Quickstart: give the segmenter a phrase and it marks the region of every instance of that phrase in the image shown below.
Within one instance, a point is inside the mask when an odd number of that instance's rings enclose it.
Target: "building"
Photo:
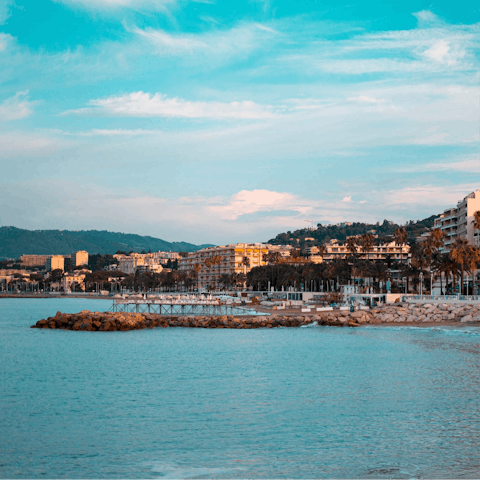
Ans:
[[[370,260],[387,260],[388,258],[394,261],[404,263],[408,263],[410,256],[410,246],[406,244],[399,245],[392,241],[392,242],[384,244],[372,246],[368,251],[364,251],[359,247],[357,254],[363,258]],[[322,255],[324,261],[331,261],[337,259],[344,259],[352,255],[352,252],[346,244],[341,244],[336,240],[332,240],[327,244],[325,246],[325,254]]]
[[[266,265],[266,261],[265,257],[269,252],[268,246],[263,244],[254,244],[240,243],[233,245],[211,247],[200,250],[196,252],[189,253],[187,257],[180,258],[178,261],[178,270],[194,278],[198,283],[198,288],[205,288],[209,287],[214,288],[220,286],[220,279],[222,275],[245,274],[255,267]],[[279,248],[272,251],[277,251],[281,254],[282,250]]]
[[[49,256],[47,255],[21,255],[20,260],[21,264],[26,267],[46,267],[47,261]]]
[[[167,252],[160,251],[152,253],[154,259],[155,258],[159,264],[166,265],[167,265],[169,261],[173,262],[178,261],[179,257],[180,259],[180,254],[177,252]]]
[[[434,228],[440,228],[446,235],[444,246],[441,250],[442,253],[448,253],[452,244],[457,238],[463,238],[473,245],[480,246],[480,232],[474,228],[474,213],[480,210],[480,191],[478,190],[469,194],[453,208],[446,209],[434,223]]]
[[[114,257],[118,264],[118,270],[127,274],[135,274],[137,270],[143,272],[159,273],[164,269],[160,262],[160,257],[156,257],[154,253],[143,254],[137,253],[133,253],[129,255],[115,254]]]
[[[265,246],[268,250],[268,253],[278,253],[280,258],[281,259],[285,259],[291,256],[291,252],[294,248],[293,246],[289,245],[279,245],[265,244]]]
[[[89,255],[87,251],[76,251],[71,254],[71,265],[73,268],[79,266],[84,266],[88,265]]]
[[[78,285],[82,291],[85,291],[85,279],[86,275],[89,271],[85,270],[83,271],[77,271],[70,274],[64,274],[61,281],[61,286],[65,292],[73,291],[72,286]]]
[[[61,255],[53,255],[48,257],[46,266],[49,271],[60,269],[64,272],[64,264],[65,266],[64,257]]]

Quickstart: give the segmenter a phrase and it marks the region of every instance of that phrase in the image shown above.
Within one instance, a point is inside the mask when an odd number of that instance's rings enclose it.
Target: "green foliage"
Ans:
[[[193,251],[213,245],[195,245],[183,242],[169,242],[153,237],[103,231],[97,231],[39,230],[33,231],[21,229],[14,227],[0,227],[0,259],[9,258],[18,258],[23,254],[55,254],[66,255],[79,250],[85,250],[91,254],[110,254],[119,250],[138,252],[142,250],[162,251]]]
[[[318,224],[316,230],[311,230],[307,228],[278,234],[276,237],[268,241],[268,243],[280,245],[280,243],[302,248],[306,246],[328,243],[332,239],[336,239],[340,241],[345,241],[348,236],[363,235],[373,230],[378,237],[378,241],[391,240],[395,234],[395,230],[402,227],[395,223],[384,219],[383,223],[371,224],[355,222],[350,225],[326,225]],[[407,238],[410,243],[415,243],[415,237],[421,234],[434,225],[434,219],[438,217],[434,215],[423,220],[420,220],[415,222],[411,221],[404,226],[407,234]],[[314,241],[306,241],[305,238],[314,238]]]

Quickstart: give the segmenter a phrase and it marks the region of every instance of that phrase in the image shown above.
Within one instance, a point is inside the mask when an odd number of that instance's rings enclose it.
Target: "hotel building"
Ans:
[[[434,229],[439,228],[446,234],[444,247],[441,249],[442,253],[448,253],[453,242],[458,238],[463,238],[473,245],[480,246],[480,232],[474,228],[474,213],[480,210],[480,191],[478,190],[469,194],[453,208],[446,209],[434,223]]]
[[[214,287],[218,287],[221,275],[226,274],[247,273],[253,268],[267,264],[263,257],[270,251],[267,245],[257,243],[253,244],[239,243],[239,244],[206,248],[195,252],[189,253],[187,257],[180,258],[178,261],[178,270],[191,276],[197,280],[199,288]],[[275,248],[271,251],[278,251],[281,255],[283,251],[281,248]]]

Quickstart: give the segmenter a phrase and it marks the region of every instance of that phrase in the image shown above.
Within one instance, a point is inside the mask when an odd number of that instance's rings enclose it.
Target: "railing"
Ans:
[[[452,295],[402,295],[402,302],[407,302],[410,300],[431,300],[440,301],[444,300],[449,301],[453,300],[464,301],[480,301],[480,295],[463,295],[456,294]]]

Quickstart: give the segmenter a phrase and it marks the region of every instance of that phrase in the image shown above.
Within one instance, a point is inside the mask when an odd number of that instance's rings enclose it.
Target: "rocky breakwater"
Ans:
[[[448,323],[452,322],[471,323],[480,322],[480,305],[476,304],[462,304],[458,303],[450,304],[398,304],[390,306],[386,306],[372,310],[369,318],[373,319],[367,323]]]
[[[279,315],[238,317],[234,316],[166,316],[155,314],[97,312],[83,311],[75,314],[69,314],[58,312],[55,316],[40,320],[30,328],[61,329],[79,331],[123,331],[161,327],[214,328],[246,329],[259,328],[292,327],[306,326],[315,322],[318,324],[343,327],[347,326],[354,327],[359,325],[358,319],[354,317],[333,314],[306,316]]]
[[[480,322],[480,305],[442,304],[396,304],[365,311],[361,310],[352,312],[340,310],[327,311],[306,315],[294,315],[248,316],[242,317],[230,316],[165,316],[156,314],[140,313],[120,313],[83,311],[79,313],[70,314],[58,312],[55,316],[40,320],[31,328],[60,329],[79,331],[123,331],[161,327],[210,328],[248,329],[257,328],[298,327],[314,324],[327,326],[348,327],[356,327],[363,324],[426,323],[449,323],[453,322],[472,323]]]

